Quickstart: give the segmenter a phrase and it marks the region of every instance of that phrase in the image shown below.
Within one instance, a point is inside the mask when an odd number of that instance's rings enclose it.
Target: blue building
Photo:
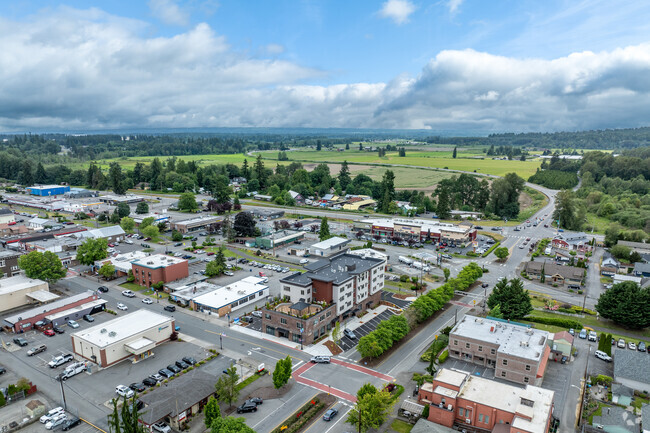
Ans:
[[[39,185],[37,186],[33,186],[26,189],[28,193],[32,195],[45,197],[52,196],[62,195],[70,191],[70,186],[50,185]]]

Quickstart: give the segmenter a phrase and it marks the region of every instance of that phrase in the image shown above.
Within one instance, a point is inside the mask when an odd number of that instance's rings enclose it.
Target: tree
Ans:
[[[126,186],[124,180],[124,178],[120,164],[117,162],[112,162],[109,167],[109,179],[111,188],[115,194],[121,195],[125,194],[126,190]]]
[[[98,272],[100,275],[106,279],[109,279],[115,276],[115,266],[110,263],[106,263],[101,266],[101,267]]]
[[[523,288],[523,282],[518,278],[514,278],[509,281],[505,278],[498,281],[488,299],[487,304],[490,309],[499,305],[504,319],[513,320],[521,319],[527,316],[533,309],[528,291]]]
[[[190,192],[186,192],[181,194],[179,199],[178,206],[179,210],[186,211],[194,211],[198,209],[198,205],[194,194]]]
[[[47,251],[43,253],[37,251],[33,251],[25,255],[20,256],[18,262],[19,267],[24,270],[26,275],[28,278],[39,279],[46,281],[51,284],[66,276],[67,271],[63,266],[59,258],[53,252]]]
[[[92,239],[94,238],[87,238],[77,249],[76,259],[78,260],[80,264],[88,266],[93,265],[98,260],[104,259],[108,256],[107,247],[107,240],[104,238]]]
[[[219,247],[214,259],[207,264],[205,272],[208,277],[211,277],[222,274],[226,268],[226,261],[223,247]]]
[[[212,426],[213,422],[219,418],[221,418],[221,414],[220,410],[219,403],[212,395],[208,401],[204,408],[204,412],[205,420],[204,418],[205,425],[208,429]]]
[[[158,238],[159,234],[159,230],[157,226],[156,226],[150,225],[152,226],[145,227],[142,231],[142,232],[145,236],[149,238],[154,239]]]
[[[321,140],[317,140],[316,149],[317,151],[321,151],[322,147]]]
[[[34,181],[39,184],[43,184],[47,183],[48,179],[47,173],[46,172],[41,162],[39,162],[37,166],[34,178]]]
[[[137,406],[137,398],[135,396],[129,399],[124,398],[121,408],[118,410],[118,399],[112,399],[113,410],[111,414],[108,415],[108,424],[112,433],[145,433],[145,427],[138,421],[141,415],[138,411]]]
[[[387,170],[382,177],[379,202],[378,203],[378,208],[380,212],[385,213],[390,213],[391,207],[395,199],[395,191],[394,184],[395,176],[392,170]]]
[[[496,248],[494,251],[495,256],[500,260],[502,261],[506,259],[508,257],[509,253],[509,252],[508,248],[504,247],[499,247],[501,248]]]
[[[357,392],[357,399],[362,399],[364,396],[377,393],[379,391],[375,386],[370,383],[365,383]]]
[[[319,241],[323,241],[332,237],[330,233],[330,231],[327,217],[322,217],[319,232]]]
[[[332,331],[332,339],[334,343],[338,345],[341,339],[341,334],[340,323],[341,322],[337,321]]]
[[[560,227],[572,230],[580,230],[584,222],[585,216],[584,210],[581,209],[578,205],[576,197],[574,192],[569,190],[564,190],[556,193],[556,204],[552,219],[559,221]]]
[[[519,197],[525,183],[523,179],[514,173],[509,173],[504,177],[493,181],[491,189],[490,200],[487,209],[492,213],[502,218],[507,219],[515,218],[519,213]]]
[[[173,230],[172,233],[171,237],[172,241],[177,242],[179,242],[183,240],[183,234],[180,232],[176,230]]]
[[[120,221],[120,225],[125,232],[129,232],[129,233],[133,231],[135,227],[135,220],[129,217],[122,217]]]
[[[255,430],[247,426],[243,417],[236,418],[230,416],[226,417],[222,417],[215,419],[211,427],[210,433],[255,433]]]
[[[233,208],[236,212],[237,211],[241,210],[241,206],[240,201],[238,196],[235,196],[233,203]]]
[[[287,384],[291,376],[292,368],[292,361],[289,355],[285,359],[281,359],[277,361],[276,366],[273,373],[273,383],[276,390],[282,387]]]
[[[249,212],[244,211],[239,213],[235,217],[235,221],[233,227],[237,235],[237,236],[250,237],[255,236],[255,222],[252,216]]]
[[[443,268],[443,272],[445,280],[446,281],[448,281],[450,274],[450,270],[447,268]]]
[[[342,189],[346,190],[351,181],[350,173],[347,161],[345,159],[341,166],[340,173],[339,171],[338,179]]]
[[[110,220],[109,218],[110,223],[115,224],[119,224],[121,218],[119,214],[117,208],[110,216]]]
[[[436,215],[441,219],[446,219],[452,216],[450,212],[452,208],[452,192],[454,188],[454,182],[450,179],[444,179],[439,182],[434,193],[437,198]]]
[[[347,423],[354,425],[359,433],[363,433],[372,428],[379,428],[386,420],[396,400],[394,400],[389,392],[382,390],[383,391],[372,393],[368,393],[359,398],[354,406],[350,411],[346,420]]]
[[[138,203],[135,210],[136,214],[147,214],[149,211],[149,204],[143,201]]]
[[[261,189],[265,189],[266,185],[267,175],[266,177],[266,172],[262,158],[261,154],[258,155],[254,164],[253,171],[256,177],[256,179],[259,183]]]
[[[139,226],[140,231],[142,231],[146,228],[152,225],[153,225],[154,221],[155,221],[154,217],[146,217],[148,218],[144,218]]]
[[[117,214],[118,214],[120,219],[124,217],[125,217],[129,216],[130,212],[130,208],[128,204],[126,203],[122,202],[120,203],[119,203],[116,209]]]
[[[452,158],[456,159],[457,157],[457,147],[454,147],[452,155]]]
[[[628,328],[638,329],[650,326],[650,287],[642,288],[634,282],[627,281],[616,284],[610,289],[601,294],[595,308],[602,317],[612,320],[618,324]]]
[[[223,402],[227,402],[231,407],[233,401],[236,401],[239,395],[239,390],[236,385],[239,378],[235,365],[231,365],[231,367],[226,370],[226,373],[220,376],[215,386],[218,401]]]

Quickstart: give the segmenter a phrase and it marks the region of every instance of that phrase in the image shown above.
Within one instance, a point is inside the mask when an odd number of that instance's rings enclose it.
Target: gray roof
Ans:
[[[351,254],[343,253],[305,265],[307,272],[303,274],[295,274],[282,280],[296,284],[308,285],[313,280],[332,282],[337,286],[350,279],[355,275],[365,272],[383,262],[383,260],[372,258],[365,258]]]
[[[22,253],[18,251],[4,250],[0,250],[0,259],[4,259],[12,257],[16,257],[22,255]]]
[[[642,425],[646,428],[650,429],[650,404],[643,404],[641,408],[642,421]]]
[[[453,429],[427,420],[421,417],[416,423],[411,430],[411,433],[457,433],[457,431]]]
[[[614,361],[614,379],[617,380],[621,378],[632,380],[650,385],[650,375],[647,374],[650,370],[650,357],[645,352],[641,352],[624,349],[616,349],[613,355]]]
[[[126,234],[120,225],[115,225],[111,226],[94,229],[79,233],[81,237],[106,238],[112,236],[118,236]]]
[[[637,273],[650,273],[650,264],[648,263],[636,262],[634,268],[634,272]]]
[[[21,320],[30,318],[42,313],[52,311],[55,309],[63,307],[87,298],[96,294],[95,292],[88,290],[88,291],[73,295],[53,302],[48,304],[29,309],[5,318],[4,321],[13,326],[17,322]]]
[[[577,280],[582,279],[584,276],[585,269],[571,266],[558,265],[553,263],[547,263],[536,261],[538,262],[526,262],[524,268],[528,273],[535,272],[540,273],[542,268],[543,268],[546,275],[553,275],[558,274],[564,278],[576,279]]]
[[[0,208],[0,215],[8,214],[12,214],[13,213],[10,209],[6,208]]]
[[[211,395],[215,393],[215,376],[202,371],[199,367],[171,380],[166,384],[145,395],[138,397],[147,405],[142,411],[143,413],[140,418],[143,423],[150,425],[155,423],[167,416],[173,417],[186,410]]]

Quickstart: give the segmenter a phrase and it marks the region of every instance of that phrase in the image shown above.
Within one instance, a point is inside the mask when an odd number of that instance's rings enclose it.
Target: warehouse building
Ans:
[[[221,318],[232,311],[237,310],[268,296],[269,292],[268,285],[263,283],[263,279],[259,277],[250,276],[241,280],[205,294],[193,298],[190,302],[191,308],[196,311],[217,313]]]
[[[24,311],[14,314],[4,319],[5,328],[12,330],[17,333],[28,331],[33,328],[35,323],[44,320],[46,316],[65,311],[91,302],[101,298],[94,292],[89,290],[84,292]]]
[[[65,193],[70,191],[70,187],[65,185],[40,185],[26,188],[27,194],[46,197],[61,195],[64,195]]]
[[[212,226],[220,222],[222,219],[221,217],[213,216],[200,216],[200,217],[171,223],[170,225],[172,230],[178,231],[184,234],[204,230],[210,232],[215,231]]]
[[[136,284],[143,286],[150,287],[159,282],[167,283],[187,277],[189,273],[188,261],[174,257],[161,254],[157,254],[132,262],[132,269]]]
[[[305,236],[305,232],[299,231],[295,231],[285,230],[283,231],[279,231],[266,236],[261,236],[256,238],[255,241],[257,247],[269,249],[285,246],[291,243],[302,240]]]
[[[128,204],[141,202],[145,200],[143,197],[130,194],[125,195],[108,195],[100,196],[99,199],[101,202],[112,205],[117,205],[121,203],[126,203]]]
[[[63,195],[68,198],[73,198],[78,199],[83,198],[96,197],[97,193],[86,189],[73,187],[69,189],[70,190]]]
[[[70,320],[79,320],[83,318],[83,316],[96,314],[106,310],[107,301],[103,299],[99,298],[65,310],[47,315],[44,319],[45,324],[43,326],[48,327],[55,326],[60,327],[66,324]]]
[[[124,241],[126,234],[122,227],[118,225],[113,226],[103,227],[80,232],[76,236],[85,240],[85,239],[89,238],[96,239],[106,239],[110,243]]]
[[[93,362],[102,367],[108,367],[126,359],[131,359],[133,363],[138,362],[154,355],[153,349],[160,344],[170,339],[175,327],[174,318],[155,313],[149,310],[141,309],[134,312],[93,327],[71,334],[73,348],[73,352],[78,356]]]
[[[317,243],[312,245],[309,249],[309,254],[313,256],[326,257],[339,253],[346,250],[350,240],[344,238],[336,237],[331,238]]]
[[[47,282],[40,280],[28,278],[22,275],[19,275],[7,278],[0,279],[0,312],[7,311],[16,308],[31,304],[42,303],[48,302],[58,298],[58,296],[49,292],[49,287]]]

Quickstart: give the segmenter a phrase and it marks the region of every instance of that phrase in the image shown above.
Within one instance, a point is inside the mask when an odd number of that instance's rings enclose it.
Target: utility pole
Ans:
[[[60,373],[57,377],[56,375],[56,379],[60,384],[61,391],[63,403],[63,407],[67,412],[67,407],[65,395],[64,391],[63,380],[61,376],[61,374]]]

